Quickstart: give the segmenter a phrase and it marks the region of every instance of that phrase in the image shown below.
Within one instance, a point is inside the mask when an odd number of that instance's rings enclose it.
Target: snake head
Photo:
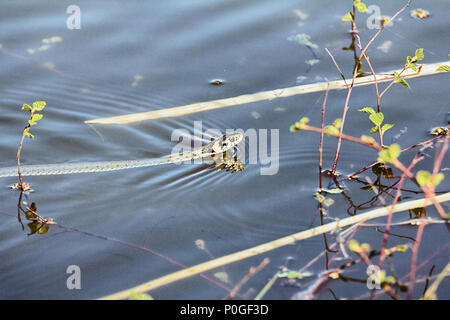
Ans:
[[[216,139],[212,142],[212,148],[213,152],[218,153],[222,153],[227,151],[233,148],[239,144],[242,140],[243,138],[243,134],[238,132],[234,132],[236,133],[227,134],[220,137]]]

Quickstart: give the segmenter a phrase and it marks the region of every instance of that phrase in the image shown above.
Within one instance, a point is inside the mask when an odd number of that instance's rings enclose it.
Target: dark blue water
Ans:
[[[291,133],[288,128],[303,115],[309,117],[312,125],[319,126],[323,92],[198,113],[176,118],[165,118],[126,125],[86,125],[85,120],[152,110],[332,79],[339,79],[339,75],[323,48],[329,48],[347,77],[352,72],[353,53],[342,49],[350,44],[349,25],[339,18],[349,10],[348,3],[332,1],[126,1],[76,1],[81,10],[81,30],[69,30],[66,25],[68,1],[33,1],[3,0],[0,6],[0,167],[13,166],[20,136],[27,119],[20,105],[45,99],[44,117],[32,131],[37,139],[25,142],[22,157],[23,164],[35,164],[151,158],[169,154],[176,143],[170,140],[175,129],[194,130],[194,121],[202,121],[203,129],[279,130],[279,171],[273,175],[261,175],[261,164],[247,164],[244,171],[233,174],[218,172],[208,165],[172,165],[106,173],[26,178],[35,191],[23,199],[36,203],[40,215],[54,220],[62,227],[52,226],[47,234],[28,236],[17,220],[18,192],[7,189],[16,179],[1,179],[0,272],[0,297],[6,299],[85,299],[98,298],[180,270],[179,266],[149,252],[146,247],[187,267],[285,236],[321,224],[314,195],[318,187],[318,135],[313,133]],[[409,80],[412,90],[396,85],[382,101],[386,122],[396,124],[385,136],[386,145],[396,142],[405,147],[430,138],[426,131],[432,127],[445,125],[449,107],[448,74]],[[414,1],[412,8],[424,7],[433,13],[429,19],[420,20],[411,18],[408,10],[374,42],[369,54],[378,72],[401,68],[405,58],[420,47],[425,48],[425,64],[447,60],[449,41],[448,3],[444,1]],[[240,297],[253,298],[290,255],[294,259],[289,268],[299,269],[324,250],[323,237],[315,238],[226,266],[230,282],[221,284],[230,288],[266,256],[272,262],[242,288]],[[227,290],[196,275],[149,292],[155,299],[220,299],[227,295]],[[439,272],[448,261],[448,235],[442,223],[426,226],[419,253],[419,278],[427,274],[434,264]],[[358,137],[369,132],[370,124],[366,115],[354,110],[377,103],[373,86],[355,88],[350,104],[352,108],[346,121],[345,132]],[[349,174],[376,160],[376,152],[344,141],[339,167],[340,173]],[[357,298],[369,292],[364,284],[336,280],[327,283],[317,294],[318,299],[332,299],[329,288],[340,298]],[[291,284],[278,281],[265,298],[286,299],[309,284],[306,280]],[[346,91],[333,91],[329,94],[326,116],[328,124],[341,115]],[[356,182],[345,182],[346,193],[355,205],[367,203],[374,195],[360,189],[363,185]],[[335,202],[324,222],[348,216],[349,201],[342,195],[332,195]],[[82,290],[67,290],[68,265],[78,265],[82,273]],[[371,228],[362,228],[354,238],[371,243],[375,249],[381,246],[382,234]],[[395,271],[401,277],[409,272],[410,256],[409,252],[394,257]],[[328,138],[324,146],[324,168],[330,168],[336,147],[336,139]],[[382,14],[393,15],[405,2],[372,1],[381,6]],[[319,47],[313,50],[287,38],[303,32]],[[365,28],[365,16],[359,15],[361,38],[365,44],[375,31]],[[393,227],[392,232],[412,238],[418,229],[412,226]],[[432,149],[416,169],[432,170],[434,153]],[[323,257],[307,270],[317,275],[326,268]],[[443,281],[437,295],[448,299],[448,282]],[[366,279],[362,265],[347,275]],[[389,246],[412,242],[404,238],[391,237]],[[42,40],[57,36],[62,40],[45,47]],[[393,42],[387,54],[378,48],[387,41]],[[199,249],[194,242],[203,240],[209,253]],[[439,191],[447,191],[449,186],[448,179],[439,186]],[[221,78],[225,83],[216,87],[208,82]],[[406,164],[415,154],[411,152],[402,157]],[[416,285],[418,298],[424,285],[422,281]],[[357,213],[380,204],[363,205]],[[213,275],[221,269],[204,273],[219,282]],[[430,207],[427,215],[437,218],[436,212]],[[319,60],[312,67],[304,62],[313,59]],[[404,213],[394,220],[404,221],[408,213]],[[335,267],[350,260],[333,261]],[[404,188],[414,189],[413,183],[407,183]],[[449,168],[447,157],[442,166]],[[421,194],[406,194],[414,198]]]

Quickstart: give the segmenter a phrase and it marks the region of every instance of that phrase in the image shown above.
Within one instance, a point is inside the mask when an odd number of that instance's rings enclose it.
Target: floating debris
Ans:
[[[261,114],[255,111],[253,111],[252,113],[251,111],[251,115],[254,119],[258,119],[261,118]]]
[[[388,53],[391,47],[393,42],[389,40],[387,41],[386,41],[381,45],[376,48],[379,50],[380,50],[385,53]]]
[[[50,38],[46,38],[42,39],[42,42],[45,44],[49,44],[59,42],[63,41],[62,40],[62,38],[57,36],[54,36]]]
[[[14,190],[18,190],[32,192],[35,190],[31,189],[31,188],[29,184],[25,182],[23,182],[22,187],[21,187],[19,183],[13,184],[15,185],[10,186],[10,189]],[[23,189],[21,188],[23,187]]]
[[[131,85],[132,87],[136,87],[139,83],[142,79],[143,81],[143,76],[138,74],[137,73],[134,77],[134,80],[132,84]]]
[[[62,38],[58,36],[52,36],[54,37],[46,38],[42,39],[41,42],[43,43],[40,47],[36,49],[34,48],[30,48],[26,49],[27,53],[31,55],[36,53],[38,51],[45,51],[51,48],[51,44],[59,42],[63,41],[62,40]]]
[[[305,79],[306,81],[307,77],[305,76],[299,76],[296,78],[296,82],[297,84],[300,83],[304,82]]]
[[[424,19],[429,17],[430,16],[430,12],[421,8],[419,8],[414,10],[410,12],[411,17],[418,19]]]
[[[297,9],[293,10],[293,11],[298,18],[303,21],[304,21],[310,16],[306,13],[305,13],[299,9]]]
[[[205,250],[206,247],[205,244],[204,240],[200,239],[197,239],[195,242],[196,246],[201,250]]]
[[[214,85],[217,86],[222,85],[224,84],[224,80],[220,79],[214,79],[209,82],[210,85]]]
[[[299,21],[297,23],[298,26],[303,26],[305,22],[304,21],[308,19],[309,15],[310,14],[305,13],[299,9],[295,9],[294,11],[293,9],[294,14],[299,18]]]
[[[320,62],[320,60],[316,59],[309,59],[311,60],[306,60],[305,63],[311,66],[312,66]]]
[[[285,112],[286,110],[286,108],[280,107],[276,107],[274,110],[274,111],[279,112]]]
[[[45,62],[41,65],[48,69],[54,69],[55,67],[55,65],[51,62]]]
[[[311,42],[310,39],[311,38],[309,35],[302,33],[303,34],[299,34],[291,36],[286,39],[289,41],[293,41],[303,45],[305,45],[313,49],[317,49],[320,47],[316,44]]]
[[[37,51],[45,51],[49,49],[50,47],[50,45],[43,45],[37,49],[39,50]]]

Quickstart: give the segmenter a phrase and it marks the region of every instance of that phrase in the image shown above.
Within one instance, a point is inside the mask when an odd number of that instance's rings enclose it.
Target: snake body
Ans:
[[[81,173],[87,173],[113,171],[119,170],[153,166],[174,163],[178,163],[201,158],[210,157],[227,151],[238,145],[244,136],[240,133],[233,133],[222,136],[203,146],[192,151],[163,157],[154,159],[126,160],[94,162],[70,163],[35,165],[29,165],[21,166],[21,172],[23,176],[58,175]],[[0,169],[0,178],[9,177],[18,175],[17,167],[8,167]]]

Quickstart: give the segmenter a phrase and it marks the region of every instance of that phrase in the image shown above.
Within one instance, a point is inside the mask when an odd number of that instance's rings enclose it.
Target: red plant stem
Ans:
[[[439,172],[441,164],[448,149],[448,142],[450,138],[450,136],[447,134],[442,148],[438,156],[435,161],[435,164],[433,170],[433,177]],[[450,125],[448,125],[447,127],[448,131],[450,129]]]
[[[441,138],[441,136],[437,136],[437,137],[432,138],[423,142],[421,142],[403,149],[401,151],[402,153],[411,149],[415,148],[415,147],[427,144]],[[378,164],[380,163],[378,162],[373,162],[373,163],[361,169],[349,176],[350,180],[351,179],[365,171],[369,169]]]
[[[370,60],[368,56],[367,56],[365,52],[363,52],[363,55],[368,64],[369,67],[374,78],[375,85],[377,98],[377,112],[380,112],[381,108],[380,103],[381,97],[379,93],[378,82],[376,76],[376,74],[370,62]],[[377,125],[379,137],[379,143],[382,147],[383,145],[383,133],[381,127]],[[361,50],[362,48],[361,41],[359,35],[356,35],[356,36],[358,40],[358,45]]]
[[[324,133],[328,135],[334,136],[339,138],[367,146],[377,150],[377,151],[381,151],[381,147],[374,141],[373,143],[365,142],[358,138],[340,133],[338,134],[331,133],[326,131],[326,129],[322,129],[314,127],[308,126],[310,125],[303,124],[302,126],[302,130],[305,130],[320,133]]]
[[[339,66],[335,60],[334,56],[331,53],[328,49],[329,48],[325,48],[325,50],[328,54],[332,60],[341,76],[348,90],[349,86],[350,85],[348,85],[345,77]]]
[[[413,295],[415,277],[417,260],[419,248],[423,233],[424,228],[427,222],[421,221],[418,228],[415,242],[412,251],[411,264],[409,278],[409,283],[407,297],[408,300],[412,299],[412,293]]]
[[[381,268],[385,258],[385,252],[389,235],[393,214],[393,209],[397,203],[402,193],[401,190],[404,180],[407,175],[407,171],[403,171],[403,172],[398,184],[398,188],[390,210],[388,216],[385,228],[381,250],[378,266]],[[417,153],[415,157],[412,161],[409,167],[408,166],[408,171],[413,168],[415,164],[419,161],[418,155]]]
[[[16,157],[17,157],[18,174],[19,182],[19,187],[21,191],[24,191],[24,186],[21,172],[20,159],[21,150],[22,148],[25,136],[25,131],[27,127],[26,127],[22,135],[19,145]]]
[[[385,25],[392,21],[402,12],[409,6],[411,0],[409,0],[407,4],[403,7],[392,17],[387,21],[387,23],[382,25],[382,26],[369,41],[362,51],[356,62],[357,62],[353,71],[352,83],[348,88],[348,90],[341,121],[342,121],[340,129],[340,135],[338,141],[335,157],[332,168],[332,174],[334,175],[336,171],[337,164],[341,147],[342,140],[342,136],[346,115],[349,108],[349,100],[351,95],[358,69],[357,67],[362,58],[367,50],[373,42],[384,29]],[[354,16],[353,14],[352,25],[352,32],[353,34],[355,29],[356,29],[354,20]],[[355,13],[355,6],[353,9]]]
[[[322,174],[323,154],[323,150],[324,130],[324,123],[325,111],[328,95],[328,88],[325,93],[324,99],[322,107],[321,124],[321,133],[319,147],[319,188],[321,191],[323,186],[322,183]]]

